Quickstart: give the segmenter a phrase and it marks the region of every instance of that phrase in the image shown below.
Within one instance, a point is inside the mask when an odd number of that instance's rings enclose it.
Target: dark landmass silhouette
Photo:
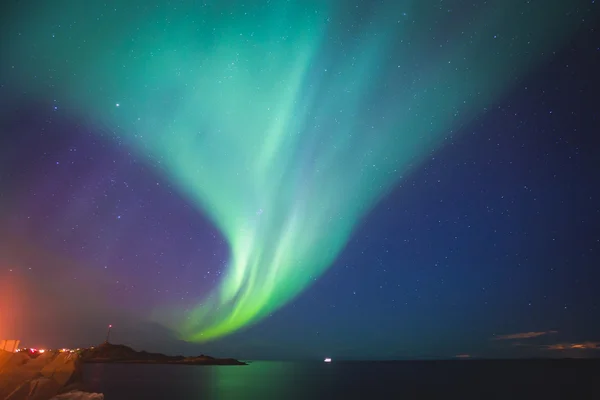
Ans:
[[[180,356],[170,356],[159,353],[152,353],[144,351],[137,351],[128,346],[117,344],[112,344],[106,342],[98,346],[81,350],[81,360],[85,363],[119,363],[142,364],[167,364],[190,365],[247,365],[246,363],[232,358],[215,358],[210,356],[204,355],[190,357]]]

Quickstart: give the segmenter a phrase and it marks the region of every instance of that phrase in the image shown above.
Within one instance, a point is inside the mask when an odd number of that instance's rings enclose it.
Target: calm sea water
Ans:
[[[373,362],[298,363],[292,362],[253,362],[247,366],[188,366],[97,364],[85,365],[83,373],[87,390],[105,393],[105,400],[188,399],[192,400],[221,399],[378,399],[469,399],[600,399],[600,362],[589,360],[574,361],[424,361],[379,363]]]

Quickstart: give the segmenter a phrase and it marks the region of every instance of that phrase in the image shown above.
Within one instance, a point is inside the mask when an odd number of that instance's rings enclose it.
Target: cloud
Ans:
[[[546,335],[551,334],[557,333],[557,331],[543,331],[539,332],[526,332],[511,334],[501,335],[497,335],[492,338],[492,340],[508,340],[529,339],[534,338]]]
[[[468,354],[459,354],[455,356],[455,358],[464,359],[472,357]]]
[[[559,350],[557,351],[566,350],[600,350],[600,342],[595,342],[587,341],[589,342],[571,343],[558,343],[549,345],[541,346],[545,349],[550,350]]]

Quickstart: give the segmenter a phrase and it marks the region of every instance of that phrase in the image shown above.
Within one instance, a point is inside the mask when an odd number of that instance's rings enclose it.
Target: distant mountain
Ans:
[[[172,364],[195,365],[246,365],[246,363],[230,358],[216,358],[205,355],[195,356],[197,357],[171,356],[159,353],[151,353],[144,351],[137,351],[125,345],[111,344],[106,342],[96,347],[81,350],[81,360],[86,363],[132,363],[155,364]]]

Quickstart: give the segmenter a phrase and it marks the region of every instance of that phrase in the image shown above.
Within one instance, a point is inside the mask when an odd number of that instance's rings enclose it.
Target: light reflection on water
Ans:
[[[314,398],[321,387],[329,381],[328,377],[331,371],[327,371],[329,366],[315,363],[299,363],[267,361],[252,362],[247,366],[209,366],[161,365],[93,364],[84,366],[84,378],[86,389],[96,392],[103,392],[108,400],[160,398],[177,399],[213,399],[286,398]]]
[[[572,398],[589,398],[590,382],[594,382],[600,371],[600,361],[588,360],[571,361],[533,360],[477,361],[454,361],[354,362],[275,362],[267,361],[253,362],[246,366],[197,366],[175,365],[92,364],[84,366],[83,375],[86,390],[105,393],[105,400],[128,400],[167,399],[171,400],[244,399],[348,399],[479,398],[540,398],[549,399]]]

